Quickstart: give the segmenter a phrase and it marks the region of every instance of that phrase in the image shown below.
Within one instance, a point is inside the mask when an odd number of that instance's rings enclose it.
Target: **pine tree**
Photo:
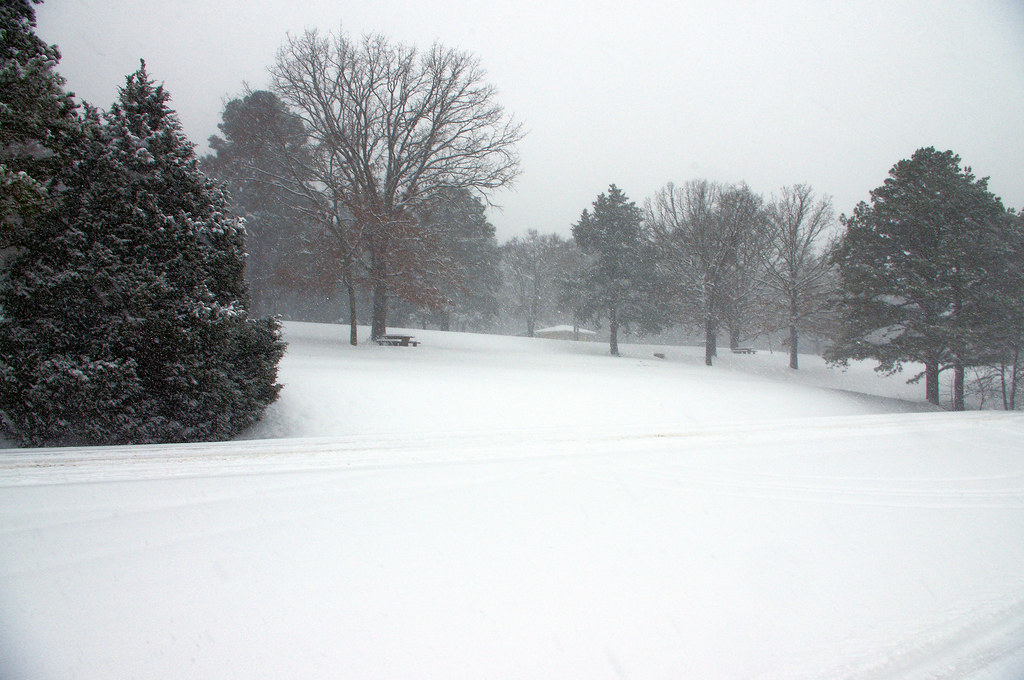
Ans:
[[[870,358],[879,361],[878,371],[898,372],[906,361],[925,364],[926,399],[939,404],[939,372],[947,367],[954,370],[953,409],[963,409],[964,367],[987,364],[992,350],[991,323],[998,306],[994,304],[993,292],[997,287],[993,276],[1003,258],[1001,228],[1007,222],[1001,201],[988,191],[986,179],[976,179],[969,168],[960,168],[960,158],[951,151],[939,152],[929,146],[893,166],[884,185],[871,192],[871,204],[859,203],[852,216],[842,218],[846,231],[833,258],[840,271],[841,336],[827,356],[833,362]]]
[[[495,237],[495,228],[488,220],[483,202],[466,189],[448,189],[440,192],[420,217],[424,232],[433,238],[437,244],[435,259],[437,266],[427,269],[428,279],[423,282],[424,287],[435,286],[444,300],[439,309],[425,308],[420,312],[424,319],[431,319],[443,330],[451,330],[453,320],[459,329],[480,331],[490,327],[498,312],[497,292],[500,286],[499,252]]]
[[[50,193],[49,189],[61,149],[67,145],[77,129],[77,119],[72,95],[64,91],[64,81],[54,69],[60,58],[58,48],[46,44],[34,34],[35,12],[32,4],[41,0],[5,0],[0,6],[0,249],[16,244],[31,232],[31,219],[43,211]]]
[[[990,364],[999,377],[1003,407],[1007,410],[1015,410],[1017,406],[1017,395],[1024,378],[1024,214],[1008,209],[997,247],[1002,255],[999,262],[993,267],[992,276],[995,282],[991,292],[994,307],[985,324],[986,335],[991,338],[994,355]]]
[[[226,439],[255,422],[277,395],[276,367],[284,348],[275,319],[249,320],[244,279],[244,229],[226,212],[227,194],[199,170],[192,145],[185,137],[164,89],[149,79],[144,66],[128,78],[117,102],[103,118],[91,108],[85,114],[82,138],[61,171],[59,207],[47,213],[36,241],[24,244],[0,286],[0,369],[5,379],[0,398],[0,418],[6,431],[25,444],[138,443]]]
[[[228,185],[234,213],[246,219],[246,279],[253,311],[264,314],[279,313],[300,318],[324,296],[318,288],[315,274],[325,267],[311,266],[310,255],[325,254],[323,247],[310,246],[316,235],[313,225],[317,223],[314,203],[302,195],[302,185],[295,180],[295,171],[301,172],[305,159],[295,169],[293,158],[302,156],[306,139],[302,121],[290,113],[282,102],[270,92],[256,91],[226,104],[220,129],[224,137],[214,136],[208,140],[214,153],[201,159],[201,169]]]
[[[600,194],[592,205],[592,211],[584,210],[579,220],[572,228],[572,234],[578,246],[593,258],[589,268],[582,274],[586,285],[580,288],[586,291],[585,316],[591,318],[607,318],[610,330],[610,354],[619,357],[618,334],[620,326],[640,319],[642,302],[643,260],[641,256],[643,245],[642,230],[643,212],[613,183],[607,193]]]

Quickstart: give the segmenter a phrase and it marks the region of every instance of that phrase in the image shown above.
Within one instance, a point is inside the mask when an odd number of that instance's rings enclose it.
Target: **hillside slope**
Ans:
[[[622,345],[622,358],[609,357],[607,344],[410,330],[423,343],[418,347],[382,347],[366,342],[354,348],[347,344],[347,327],[290,322],[285,328],[292,347],[283,361],[282,380],[287,384],[280,400],[246,438],[265,438],[405,432],[448,432],[468,429],[505,430],[596,427],[667,428],[785,418],[936,410],[923,401],[923,387],[905,385],[905,377],[881,378],[863,363],[846,372],[827,368],[819,357],[805,357],[806,368],[796,372],[786,369],[787,358],[780,354],[732,355],[726,350],[712,369],[703,365],[703,349]]]

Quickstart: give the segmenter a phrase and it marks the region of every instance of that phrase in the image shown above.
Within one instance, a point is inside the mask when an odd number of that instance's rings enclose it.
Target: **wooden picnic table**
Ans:
[[[415,336],[395,334],[388,334],[377,337],[376,341],[378,344],[388,346],[417,346],[421,343],[413,338]]]
[[[745,348],[737,348],[730,350],[735,354],[755,354],[756,350],[752,348],[743,347]]]

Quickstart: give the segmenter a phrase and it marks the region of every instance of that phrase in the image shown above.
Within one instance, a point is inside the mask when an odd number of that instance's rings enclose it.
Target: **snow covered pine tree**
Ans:
[[[226,439],[255,422],[278,394],[277,364],[285,349],[276,319],[249,320],[244,281],[243,227],[226,213],[227,197],[224,189],[198,170],[193,146],[184,135],[164,89],[149,79],[144,65],[128,78],[118,100],[102,119],[94,109],[85,110],[82,139],[60,171],[64,189],[32,238],[16,244],[17,250],[0,283],[0,367],[5,379],[0,394],[0,421],[6,433],[25,445],[145,443]]]
[[[34,34],[35,11],[30,0],[6,0],[0,4],[0,255],[16,236],[13,232],[31,228],[30,219],[43,210],[49,195],[49,185],[59,153],[78,126],[73,96],[64,90],[64,80],[54,69],[61,56],[56,47],[47,45]]]
[[[592,209],[583,211],[578,222],[572,226],[572,234],[579,247],[592,258],[592,264],[581,274],[585,283],[577,289],[586,292],[585,315],[590,319],[607,318],[610,330],[610,355],[619,357],[618,336],[619,327],[637,321],[643,314],[642,308],[646,297],[642,289],[644,260],[642,256],[643,234],[643,212],[616,185],[611,184],[607,193],[601,193],[592,204]]]
[[[871,202],[857,204],[852,216],[840,218],[846,229],[832,257],[840,273],[839,297],[840,333],[825,359],[841,366],[851,359],[876,359],[879,371],[890,374],[900,371],[905,362],[923,363],[927,401],[939,405],[939,373],[946,368],[954,369],[952,410],[964,410],[964,367],[989,365],[998,353],[998,321],[1013,309],[1002,305],[998,297],[1011,243],[1010,221],[1000,199],[988,190],[986,178],[977,179],[969,168],[961,168],[959,155],[927,146],[894,165],[883,185],[871,191]]]

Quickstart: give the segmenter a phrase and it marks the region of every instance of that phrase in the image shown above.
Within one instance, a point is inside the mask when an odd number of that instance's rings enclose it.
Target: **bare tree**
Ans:
[[[274,273],[290,285],[330,293],[341,284],[347,292],[351,344],[357,344],[356,286],[360,278],[361,263],[360,256],[364,248],[363,230],[346,208],[331,174],[332,165],[315,156],[316,148],[307,137],[305,124],[274,93],[249,90],[243,99],[228,102],[224,114],[225,122],[220,126],[226,138],[210,137],[211,146],[218,155],[205,159],[210,170],[233,182],[233,195],[238,206],[244,208],[255,203],[260,219],[266,214],[279,217],[279,222],[294,231],[286,239],[291,249],[287,254],[274,250],[282,265]],[[254,262],[259,273],[259,253],[247,264],[247,276]]]
[[[834,223],[834,213],[829,196],[816,201],[812,187],[799,184],[782,188],[780,195],[772,201],[767,211],[767,248],[763,251],[766,286],[789,331],[790,368],[798,370],[798,344],[800,331],[813,326],[825,309],[826,299],[830,291],[831,265],[821,243]]]
[[[765,280],[763,262],[763,253],[766,246],[766,231],[764,227],[764,210],[757,212],[754,219],[743,229],[737,233],[734,261],[728,272],[723,290],[722,318],[729,335],[729,345],[732,350],[739,349],[741,339],[762,334],[768,326],[768,316],[765,304]]]
[[[717,353],[717,333],[732,292],[744,244],[750,243],[762,221],[760,197],[752,193],[746,185],[729,186],[702,180],[693,180],[680,187],[670,183],[660,190],[647,205],[647,225],[659,256],[662,275],[672,289],[680,312],[695,325],[702,328],[705,334],[705,362],[709,367]]]
[[[314,180],[305,184],[326,197],[327,206],[343,208],[353,221],[346,234],[358,234],[373,291],[372,337],[385,333],[388,294],[404,294],[397,281],[419,270],[425,249],[417,216],[419,209],[444,189],[467,189],[483,194],[510,184],[518,173],[519,160],[514,147],[523,135],[521,126],[512,120],[496,102],[496,90],[484,82],[485,74],[475,57],[436,44],[423,54],[414,47],[393,43],[381,35],[367,35],[357,42],[343,32],[324,36],[311,29],[298,38],[289,37],[270,70],[273,91],[303,120],[308,137]]]
[[[540,234],[535,230],[529,230],[526,236],[514,238],[502,246],[501,268],[506,306],[509,312],[526,322],[526,336],[534,337],[538,322],[551,318],[557,309],[559,287],[566,251],[575,248],[573,244],[564,240],[556,234]]]

